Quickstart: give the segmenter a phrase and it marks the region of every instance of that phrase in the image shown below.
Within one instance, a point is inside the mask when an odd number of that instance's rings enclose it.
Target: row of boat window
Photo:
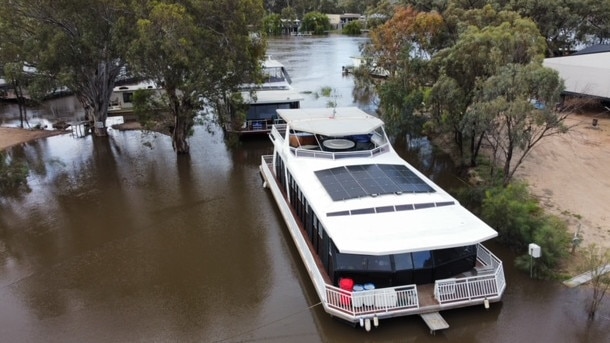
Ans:
[[[302,224],[313,247],[334,284],[344,276],[370,281],[371,275],[377,275],[377,284],[387,286],[400,284],[423,283],[429,283],[436,279],[449,277],[473,268],[476,260],[476,245],[466,246],[436,250],[378,256],[340,253],[330,238],[324,234],[324,228],[317,216],[312,210],[296,182],[290,173],[286,172],[284,164],[278,153],[276,157],[276,173],[282,187],[287,187],[290,202]],[[416,274],[404,274],[404,272],[412,272]]]
[[[336,250],[333,243],[328,236],[324,234],[324,228],[316,215],[312,210],[296,182],[290,173],[285,171],[285,166],[281,158],[278,153],[276,156],[276,174],[280,183],[284,189],[288,188],[287,190],[290,202],[295,211],[296,216],[300,219],[314,250],[319,257],[325,269],[331,276],[333,263],[332,258],[332,252]]]
[[[392,271],[425,269],[437,267],[469,257],[476,256],[476,245],[462,247],[436,250],[432,251],[423,251],[390,255],[376,256],[365,255],[336,253],[335,261],[336,265],[334,269],[339,270],[379,271]]]

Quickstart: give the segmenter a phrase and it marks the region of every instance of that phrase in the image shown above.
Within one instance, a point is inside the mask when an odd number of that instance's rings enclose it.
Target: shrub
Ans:
[[[502,242],[514,247],[522,246],[531,241],[535,228],[540,225],[540,218],[542,211],[537,202],[531,198],[524,184],[512,184],[506,187],[495,187],[486,191],[482,207],[482,216],[485,221],[499,232],[499,237]]]
[[[528,243],[536,243],[542,248],[542,256],[535,261],[536,271],[535,276],[539,278],[547,278],[555,275],[554,270],[568,253],[571,238],[568,232],[565,222],[554,216],[545,215],[536,200],[532,198],[524,184],[512,184],[504,188],[500,187],[492,188],[486,192],[482,208],[482,218],[499,232],[499,238],[502,242],[507,244],[517,252],[526,252],[515,260],[515,264],[518,268],[529,271],[531,258],[527,252]]]
[[[541,221],[541,225],[534,230],[531,242],[539,245],[542,251],[541,256],[534,263],[534,276],[540,278],[548,278],[556,275],[555,271],[562,261],[568,254],[571,237],[567,230],[566,223],[554,216],[544,216]],[[530,269],[531,258],[527,252],[516,259],[515,264],[519,269],[526,270]],[[523,251],[527,251],[527,246],[525,246]]]
[[[361,34],[361,24],[357,21],[352,21],[345,25],[342,30],[342,33],[348,35],[357,35]]]

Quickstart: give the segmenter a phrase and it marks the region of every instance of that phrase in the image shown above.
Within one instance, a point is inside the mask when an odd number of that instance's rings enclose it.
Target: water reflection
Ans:
[[[300,106],[305,108],[326,107],[329,99],[317,95],[322,87],[331,87],[338,96],[336,100],[338,106],[356,106],[373,115],[376,109],[376,104],[371,101],[371,93],[355,91],[353,77],[342,73],[342,67],[352,65],[352,57],[360,56],[360,46],[368,41],[368,37],[352,37],[337,35],[330,38],[326,37],[283,37],[270,39],[268,51],[273,57],[284,64],[292,79],[294,88],[305,94],[305,99]]]

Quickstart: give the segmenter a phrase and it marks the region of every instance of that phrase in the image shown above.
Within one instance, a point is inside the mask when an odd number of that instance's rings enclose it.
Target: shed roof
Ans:
[[[565,92],[590,96],[607,99],[610,99],[610,45],[590,47],[572,55],[559,57],[547,58],[543,61],[544,66],[556,70],[565,83]]]

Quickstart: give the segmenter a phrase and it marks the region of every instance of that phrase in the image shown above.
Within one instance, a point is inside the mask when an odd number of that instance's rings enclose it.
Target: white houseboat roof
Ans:
[[[465,208],[454,198],[405,161],[389,145],[384,152],[363,157],[362,153],[349,157],[349,152],[342,153],[341,158],[326,158],[309,155],[302,156],[288,153],[286,163],[299,186],[340,252],[353,254],[382,255],[457,247],[476,244],[497,236],[497,232]],[[335,137],[344,137],[366,133],[377,129],[384,124],[381,120],[356,108],[336,108],[334,116],[332,108],[320,109],[303,109],[277,110],[279,116],[285,120],[289,129]],[[366,184],[361,190],[359,185],[369,182],[392,184],[407,183],[403,188],[376,193],[367,193]],[[330,177],[330,185],[322,179],[321,174],[339,175]],[[343,195],[344,190],[356,196]],[[292,149],[286,141],[285,149]]]
[[[340,107],[338,108],[322,108],[291,110],[285,110],[281,109],[277,110],[278,114],[289,126],[292,130],[313,133],[331,137],[353,135],[361,134],[370,132],[382,126],[383,122],[378,118],[370,115],[354,107]]]

